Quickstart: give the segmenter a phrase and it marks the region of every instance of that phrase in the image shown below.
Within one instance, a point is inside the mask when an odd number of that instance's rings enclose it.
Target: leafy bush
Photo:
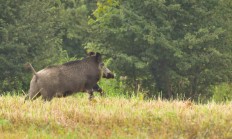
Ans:
[[[213,88],[213,100],[217,102],[231,101],[232,99],[232,84],[224,83],[219,85],[218,85]]]

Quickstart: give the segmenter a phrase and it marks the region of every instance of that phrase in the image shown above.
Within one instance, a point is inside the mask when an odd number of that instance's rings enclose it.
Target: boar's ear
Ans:
[[[100,62],[98,63],[102,62],[102,58],[100,53],[97,52],[96,55],[97,62]]]
[[[89,51],[88,56],[94,56],[95,54],[95,52],[90,52]]]

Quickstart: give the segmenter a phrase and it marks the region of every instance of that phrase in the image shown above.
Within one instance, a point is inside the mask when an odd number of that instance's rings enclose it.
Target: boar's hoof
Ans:
[[[92,98],[90,102],[93,103],[97,103],[97,101],[94,97],[93,100]]]
[[[94,97],[93,91],[88,91],[89,95],[89,100],[91,101]]]

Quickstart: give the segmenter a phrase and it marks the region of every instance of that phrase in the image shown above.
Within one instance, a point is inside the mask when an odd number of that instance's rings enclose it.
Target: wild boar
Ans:
[[[31,67],[33,71],[34,74],[32,79],[30,83],[30,87],[28,96],[24,100],[30,99],[34,99],[42,95],[42,99],[47,100],[45,101],[50,101],[53,97],[66,96],[73,94],[75,92],[88,92],[89,94],[89,98],[90,100],[95,96],[93,95],[94,87],[98,86],[97,83],[100,79],[101,77],[108,78],[113,78],[114,76],[110,70],[104,66],[101,56],[99,53],[91,53],[90,56],[85,58],[81,60],[79,60],[68,62],[61,65],[53,66],[48,67],[37,72],[36,72],[32,66]]]

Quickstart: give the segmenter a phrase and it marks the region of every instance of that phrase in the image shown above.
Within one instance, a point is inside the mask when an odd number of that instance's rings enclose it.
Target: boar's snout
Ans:
[[[114,78],[114,74],[106,67],[104,65],[102,66],[102,70],[103,74],[102,77],[107,79]]]
[[[114,78],[114,74],[110,73],[108,74],[103,74],[103,78],[110,79],[110,78]]]

